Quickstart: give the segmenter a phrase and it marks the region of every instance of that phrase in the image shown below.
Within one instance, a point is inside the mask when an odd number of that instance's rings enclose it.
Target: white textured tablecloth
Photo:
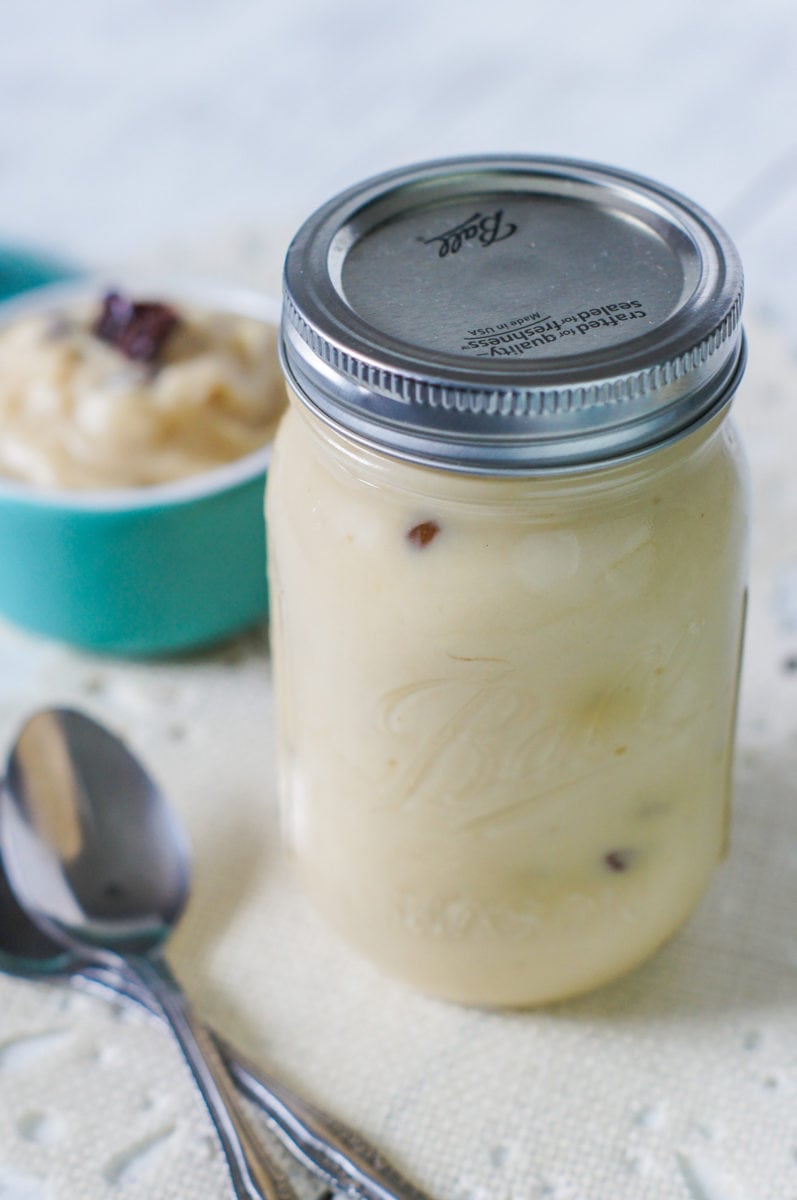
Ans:
[[[244,1050],[368,1135],[439,1200],[791,1200],[797,1197],[797,492],[797,367],[773,333],[753,324],[749,375],[736,409],[752,459],[756,508],[750,619],[741,713],[737,795],[731,851],[699,912],[673,943],[625,980],[588,997],[537,1013],[504,1015],[465,1010],[419,997],[383,978],[341,944],[308,907],[280,860],[273,757],[274,713],[265,633],[261,631],[211,653],[176,661],[133,664],[88,657],[0,626],[0,746],[5,747],[26,712],[45,703],[79,704],[112,724],[141,751],[189,827],[195,854],[195,894],[173,942],[172,962],[203,1013]],[[191,1200],[230,1194],[209,1124],[167,1034],[137,1012],[61,988],[0,977],[0,1200]],[[273,286],[278,252],[253,255],[251,240],[242,235],[217,258],[240,276],[244,258]],[[303,1196],[320,1190],[299,1177]]]

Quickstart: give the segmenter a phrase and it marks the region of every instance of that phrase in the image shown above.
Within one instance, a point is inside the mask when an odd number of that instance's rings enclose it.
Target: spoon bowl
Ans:
[[[6,863],[18,895],[29,912],[77,940],[90,942],[123,953],[150,953],[160,947],[185,906],[189,889],[189,853],[186,838],[150,775],[119,738],[84,714],[68,708],[38,712],[24,726],[9,756],[6,785],[11,801],[5,808],[3,835]]]

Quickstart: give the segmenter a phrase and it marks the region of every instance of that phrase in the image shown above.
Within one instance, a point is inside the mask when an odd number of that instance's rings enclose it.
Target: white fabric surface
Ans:
[[[751,452],[756,506],[751,605],[741,713],[737,795],[731,852],[702,907],[680,936],[642,969],[598,993],[542,1012],[504,1015],[460,1009],[413,995],[354,956],[307,906],[280,859],[273,760],[273,704],[265,634],[262,630],[215,651],[175,661],[133,664],[85,656],[0,625],[0,747],[5,747],[26,712],[47,702],[78,704],[109,722],[140,750],[189,826],[195,857],[195,891],[173,943],[172,962],[202,1012],[245,1051],[273,1068],[297,1089],[357,1126],[440,1200],[781,1200],[797,1196],[797,758],[797,404],[797,367],[774,334],[757,325],[751,331],[751,367],[736,410]],[[0,977],[0,1200],[189,1200],[230,1194],[209,1125],[166,1033],[143,1016],[61,988]],[[243,235],[207,264],[275,281],[276,246],[256,255]],[[318,1186],[300,1183],[308,1198]]]

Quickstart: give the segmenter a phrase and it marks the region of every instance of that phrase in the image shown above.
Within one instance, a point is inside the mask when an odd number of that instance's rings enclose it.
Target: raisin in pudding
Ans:
[[[0,331],[0,475],[37,486],[76,489],[105,489],[156,485],[184,478],[250,454],[270,440],[284,405],[284,391],[277,365],[275,329],[252,317],[108,293],[97,305],[81,304],[23,315]]]

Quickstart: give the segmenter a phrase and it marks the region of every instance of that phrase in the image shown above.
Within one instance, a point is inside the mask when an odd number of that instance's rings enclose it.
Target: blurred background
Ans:
[[[276,289],[283,247],[300,219],[335,191],[384,168],[440,155],[485,151],[543,152],[592,158],[648,174],[687,193],[724,221],[740,245],[747,268],[750,308],[782,326],[797,349],[797,11],[793,0],[669,0],[665,5],[628,0],[545,2],[530,0],[408,0],[389,5],[369,0],[94,0],[28,0],[3,6],[3,36],[0,42],[0,242],[38,247],[84,264],[165,262],[206,272],[249,274]]]
[[[304,929],[278,873],[276,839],[265,850],[269,920],[262,923],[263,955],[234,957],[261,920],[236,924],[231,911],[260,866],[260,781],[254,773],[252,722],[273,723],[259,643],[176,664],[119,664],[73,656],[0,625],[0,734],[9,735],[20,711],[54,695],[99,708],[154,764],[186,816],[197,846],[199,889],[182,954],[201,1006],[244,1039],[263,1036],[263,1057],[428,1177],[440,1166],[440,1193],[470,1200],[498,1197],[490,1179],[506,1154],[507,1195],[531,1195],[522,1173],[540,1181],[536,1196],[586,1196],[568,1183],[580,1170],[594,1172],[600,1197],[796,1195],[773,1174],[795,1172],[795,897],[794,779],[797,774],[794,691],[797,680],[797,506],[793,446],[797,424],[797,0],[331,0],[0,0],[0,281],[35,281],[24,247],[81,268],[157,267],[254,283],[276,294],[287,241],[305,216],[332,194],[375,172],[430,157],[483,152],[548,153],[596,160],[654,177],[703,205],[724,223],[740,247],[747,273],[751,366],[738,410],[752,454],[756,511],[752,599],[742,708],[737,842],[722,885],[690,934],[627,986],[542,1023],[538,1040],[523,1026],[425,1008],[422,1018],[376,991],[324,941],[316,953],[296,953]],[[80,1169],[100,1125],[93,1115],[81,1130],[72,1107],[93,1105],[83,1057],[68,1058],[52,1074],[54,1095],[69,1095],[71,1152],[27,1142],[0,1120],[0,1199],[44,1194],[10,1190],[2,1165],[50,1162],[59,1180]],[[103,1117],[140,1130],[124,1110],[129,1082],[169,1066],[155,1043],[115,1060],[121,1085]],[[228,899],[216,901],[219,856],[232,853],[239,832],[251,843]],[[374,1058],[382,1021],[419,1034],[414,1054],[397,1038],[389,1057]],[[31,1028],[31,997],[23,992],[0,1016],[5,1031]],[[702,1185],[686,1156],[717,1155],[739,1184],[710,1169]],[[319,1029],[318,1007],[295,1003],[310,993],[324,1000],[327,1033]],[[530,1091],[538,1050],[548,1047],[538,1092]],[[177,1141],[169,1178],[184,1179],[182,1148]],[[16,1096],[39,1109],[35,1080]],[[146,1175],[124,1195],[152,1195]],[[246,962],[247,988],[229,990]],[[142,1105],[134,1120],[165,1120]],[[359,988],[375,1000],[364,1017]],[[485,1118],[485,1079],[494,1109]]]

